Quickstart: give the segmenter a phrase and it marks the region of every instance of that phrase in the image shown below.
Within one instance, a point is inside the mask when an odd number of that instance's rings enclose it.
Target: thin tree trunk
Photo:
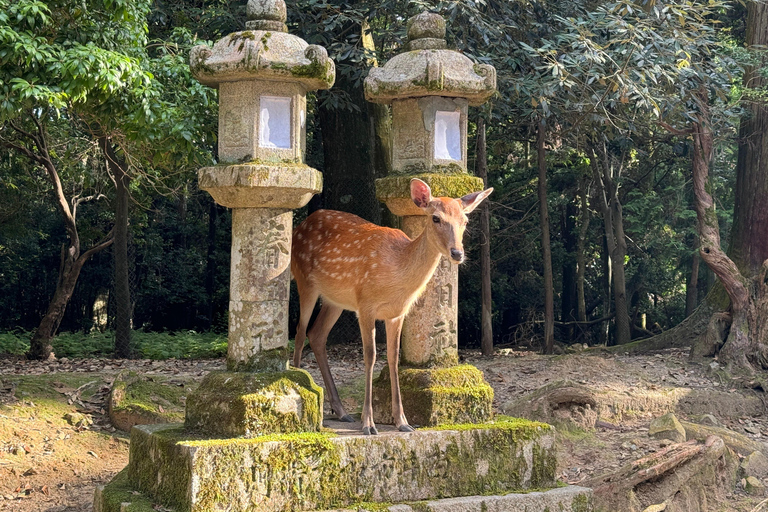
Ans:
[[[538,125],[537,138],[538,172],[538,192],[541,234],[542,253],[544,269],[544,285],[545,305],[544,328],[544,354],[551,354],[554,350],[554,297],[552,269],[551,248],[547,194],[545,138],[546,134],[544,121],[540,121]]]
[[[686,307],[685,316],[687,317],[691,315],[698,305],[698,296],[699,292],[698,288],[699,274],[700,260],[698,252],[692,253],[691,272],[687,287],[686,288]],[[694,246],[698,248],[698,237],[694,237]]]
[[[590,219],[590,215],[587,198],[587,192],[585,184],[585,178],[581,177],[579,181],[579,189],[578,193],[580,200],[580,211],[579,215],[580,221],[579,232],[577,242],[577,274],[576,278],[577,292],[577,316],[579,322],[586,322],[586,316],[585,288],[586,258],[586,239],[589,227]]]
[[[106,160],[107,167],[115,179],[116,192],[114,256],[115,302],[116,307],[115,324],[115,356],[119,358],[132,358],[131,336],[132,314],[130,287],[128,251],[129,205],[130,194],[129,190],[130,178],[126,173],[127,167],[125,160],[117,156],[111,141],[108,137],[102,137],[100,141]]]
[[[215,201],[209,199],[209,205],[207,244],[206,266],[205,283],[207,300],[206,305],[207,328],[209,329],[213,326],[214,304],[216,265],[215,257],[216,253],[216,240],[217,230],[218,206]]]
[[[561,211],[561,235],[564,253],[562,260],[561,315],[560,321],[567,324],[560,330],[565,332],[566,339],[570,342],[574,340],[575,326],[566,323],[577,320],[577,268],[575,254],[577,250],[577,235],[575,231],[575,219],[578,213],[577,207],[572,203],[567,203]]]
[[[481,314],[481,350],[484,357],[493,355],[492,303],[491,282],[490,231],[490,218],[488,201],[484,201],[480,207],[480,223],[481,239],[480,248],[482,309]],[[483,179],[484,187],[488,189],[486,133],[485,121],[482,117],[478,117],[477,126],[477,149],[476,172],[478,176]]]

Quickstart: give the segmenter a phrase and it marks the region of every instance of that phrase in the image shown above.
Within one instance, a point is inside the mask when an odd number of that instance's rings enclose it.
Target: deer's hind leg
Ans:
[[[355,421],[344,409],[340,400],[336,386],[329,368],[326,346],[328,335],[331,329],[338,319],[343,311],[341,307],[325,302],[323,304],[319,313],[309,332],[309,343],[317,361],[321,372],[333,411],[341,421],[350,422]]]
[[[302,354],[306,337],[307,328],[315,305],[320,294],[313,288],[299,285],[297,279],[297,287],[299,290],[300,315],[295,338],[295,345],[293,357],[293,367],[300,368]]]
[[[373,369],[375,362],[376,355],[375,334],[375,318],[371,315],[366,315],[361,311],[358,317],[363,344],[363,350],[365,370],[365,395],[362,414],[363,432],[365,435],[378,434],[373,420],[372,401],[372,391]]]

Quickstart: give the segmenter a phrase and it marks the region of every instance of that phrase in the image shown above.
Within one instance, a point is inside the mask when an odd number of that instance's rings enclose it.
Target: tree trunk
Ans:
[[[613,280],[613,293],[615,316],[615,342],[619,345],[631,342],[630,320],[627,303],[625,270],[624,263],[627,249],[626,238],[623,227],[623,217],[622,208],[618,195],[618,187],[615,178],[619,173],[604,141],[598,148],[592,148],[592,163],[594,178],[598,188],[598,201],[603,217],[606,243],[612,264]]]
[[[590,220],[590,215],[587,198],[587,193],[585,183],[586,179],[582,176],[579,181],[578,195],[580,199],[580,211],[579,216],[580,220],[579,233],[577,241],[577,274],[576,278],[577,294],[577,313],[579,322],[586,322],[585,282],[586,262],[586,241]]]
[[[116,187],[115,227],[114,232],[114,268],[116,313],[115,318],[115,356],[119,358],[132,358],[131,336],[132,313],[128,253],[129,203],[130,197],[129,187],[130,177],[126,174],[127,166],[124,159],[117,156],[111,141],[108,137],[102,137],[100,141],[103,152],[105,156],[107,168],[114,178]]]
[[[82,254],[76,220],[78,205],[95,197],[72,197],[71,205],[66,196],[55,164],[49,152],[44,128],[34,112],[29,112],[29,119],[34,123],[35,129],[30,133],[12,122],[8,123],[18,136],[18,140],[0,140],[0,145],[18,152],[44,169],[53,189],[56,206],[63,219],[68,241],[62,246],[61,257],[56,289],[45,314],[41,320],[30,341],[30,348],[26,355],[30,359],[47,359],[53,356],[52,341],[58,329],[80,274],[83,264],[94,254],[109,246],[112,242],[111,236]]]
[[[482,309],[481,314],[481,351],[484,356],[493,356],[492,307],[491,276],[490,237],[490,218],[488,201],[484,201],[480,206],[480,223],[481,239],[480,248]],[[476,172],[478,176],[483,179],[484,187],[488,189],[486,133],[485,121],[482,117],[478,117],[477,126],[477,139]]]
[[[546,131],[544,122],[540,121],[538,125],[537,136],[538,176],[538,193],[543,264],[544,268],[544,293],[545,305],[544,328],[544,354],[551,354],[554,350],[554,298],[549,220],[547,194],[545,137]]]
[[[87,258],[73,258],[72,255],[80,252],[70,244],[65,244],[62,248],[62,259],[56,289],[48,307],[47,311],[33,335],[30,342],[30,348],[26,355],[30,359],[44,360],[53,357],[52,341],[58,329],[72,295],[82,267]]]
[[[215,282],[216,270],[216,245],[217,223],[219,208],[215,201],[209,198],[208,230],[207,237],[206,271],[205,276],[205,283],[207,302],[206,307],[207,329],[211,329],[213,325],[214,307]]]
[[[561,235],[564,252],[562,265],[561,312],[561,322],[571,322],[577,320],[577,272],[575,254],[577,250],[577,235],[575,231],[575,219],[578,214],[577,207],[572,203],[567,203],[561,211]],[[574,338],[575,328],[572,323],[561,329],[565,332],[565,338],[571,343]]]
[[[698,305],[698,288],[700,259],[698,253],[693,253],[692,256],[690,277],[686,289],[686,305],[685,316],[688,317],[693,313]],[[698,238],[694,237],[694,247],[698,249]]]

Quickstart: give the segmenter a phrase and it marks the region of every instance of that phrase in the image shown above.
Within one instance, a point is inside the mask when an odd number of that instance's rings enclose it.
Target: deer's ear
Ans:
[[[414,203],[420,208],[426,208],[431,201],[433,200],[430,187],[426,183],[421,180],[415,178],[410,181],[410,187],[411,197]]]
[[[479,204],[493,192],[493,188],[488,188],[488,189],[481,191],[468,194],[460,198],[459,200],[461,203],[465,214],[469,213],[475,209]]]

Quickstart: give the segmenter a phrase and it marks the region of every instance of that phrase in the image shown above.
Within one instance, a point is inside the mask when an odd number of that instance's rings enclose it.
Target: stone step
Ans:
[[[569,486],[543,491],[538,491],[526,493],[512,493],[500,496],[472,496],[451,498],[422,502],[417,505],[403,504],[392,505],[384,509],[374,506],[370,509],[392,512],[544,512],[548,511],[557,512],[591,512],[593,508],[592,489],[578,486]],[[325,512],[360,512],[368,510],[364,504],[356,507],[322,511]]]
[[[498,496],[470,496],[418,502],[418,506],[406,503],[387,506],[374,503],[355,505],[340,509],[328,510],[322,512],[366,512],[372,510],[382,512],[496,512],[590,512],[594,510],[592,489],[575,486],[568,486],[542,491],[536,491],[525,493],[514,493]],[[97,488],[94,501],[94,512],[156,512],[156,503],[130,488],[127,483],[127,475],[121,474],[107,486],[108,490],[103,487]]]
[[[139,426],[132,430],[130,461],[119,483],[141,493],[153,502],[182,511],[207,512],[214,510],[237,512],[329,509],[361,502],[400,503],[466,496],[498,494],[555,487],[554,429],[545,424],[510,418],[489,423],[425,429],[410,433],[390,433],[377,436],[343,435],[328,432],[278,435],[249,439],[196,439],[185,432],[181,424]],[[102,503],[118,500],[110,495],[119,486],[110,484],[100,494]],[[101,508],[102,512],[114,512],[109,508]]]

